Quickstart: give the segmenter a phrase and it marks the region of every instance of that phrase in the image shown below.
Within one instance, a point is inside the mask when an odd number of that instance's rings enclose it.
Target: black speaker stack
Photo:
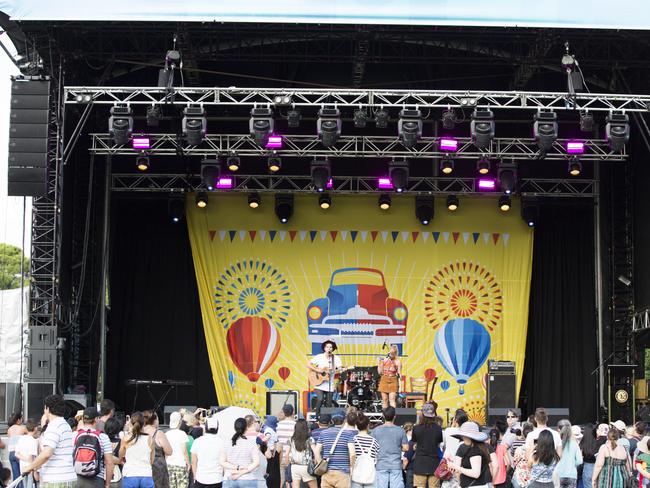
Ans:
[[[493,425],[497,418],[504,418],[508,409],[515,409],[517,405],[516,394],[516,374],[514,361],[506,361],[488,360],[488,367],[487,396],[487,408],[486,417],[488,425]]]

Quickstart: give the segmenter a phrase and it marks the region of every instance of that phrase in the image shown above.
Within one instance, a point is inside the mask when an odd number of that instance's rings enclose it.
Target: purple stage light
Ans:
[[[282,147],[282,136],[278,135],[270,135],[268,138],[267,145],[266,143],[266,148],[271,149],[278,149]]]
[[[584,152],[584,142],[576,141],[568,141],[566,145],[566,150],[568,154],[583,154]]]
[[[133,149],[145,150],[150,149],[150,141],[149,137],[133,137],[132,141],[132,145]]]
[[[496,180],[488,178],[480,178],[478,181],[478,186],[479,190],[489,191],[490,190],[494,190],[496,187]]]
[[[329,178],[327,182],[326,187],[328,189],[332,189],[333,187],[333,179],[331,178]]]
[[[233,186],[233,178],[229,176],[224,176],[219,178],[217,182],[216,187],[218,189],[231,189]]]
[[[391,179],[387,177],[380,177],[378,180],[378,189],[393,189],[393,185]]]
[[[458,146],[458,142],[456,139],[450,138],[442,138],[441,137],[439,146],[441,151],[457,151]]]

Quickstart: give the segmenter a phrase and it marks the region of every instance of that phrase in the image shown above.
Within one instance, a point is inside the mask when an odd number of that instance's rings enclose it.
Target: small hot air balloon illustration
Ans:
[[[236,320],[228,330],[226,337],[228,351],[237,369],[252,382],[257,382],[260,377],[273,363],[277,357],[280,350],[280,337],[275,327],[265,318],[248,316]]]
[[[229,370],[228,373],[228,381],[232,389],[233,388],[234,388],[235,381],[235,377],[233,371]]]
[[[286,382],[286,379],[290,376],[291,370],[287,367],[283,367],[285,366],[278,368],[278,374],[283,381]]]
[[[429,368],[425,370],[424,373],[425,378],[428,383],[432,381],[436,378],[436,373],[435,369],[431,368]]]
[[[491,340],[489,334],[483,325],[473,319],[454,319],[449,321],[436,332],[434,343],[435,354],[444,368],[456,381],[460,385],[459,394],[464,394],[464,386],[473,374],[475,374],[484,363],[488,356],[491,348]]]
[[[447,391],[449,389],[450,385],[449,381],[447,380],[443,380],[440,385],[443,391]]]
[[[275,380],[268,378],[270,379],[266,379],[264,383],[267,389],[269,389],[273,388],[275,382],[273,381]]]

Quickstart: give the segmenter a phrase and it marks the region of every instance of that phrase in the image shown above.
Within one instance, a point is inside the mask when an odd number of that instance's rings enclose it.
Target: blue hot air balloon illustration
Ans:
[[[269,378],[270,379],[266,379],[264,385],[269,389],[271,389],[274,385],[274,380]]]
[[[483,325],[473,319],[455,319],[449,321],[437,331],[434,341],[434,347],[437,358],[446,371],[455,378],[456,382],[460,385],[459,393],[464,395],[464,386],[472,375],[476,373],[486,360],[491,348],[491,337]]]
[[[450,385],[449,381],[445,380],[444,379],[441,383],[441,387],[443,391],[447,391],[449,389]]]
[[[234,374],[233,372],[229,370],[228,373],[228,380],[231,387],[232,388],[234,388],[235,380]]]

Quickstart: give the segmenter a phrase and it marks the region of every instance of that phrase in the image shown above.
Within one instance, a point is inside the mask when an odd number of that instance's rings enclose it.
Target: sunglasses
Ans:
[[[513,415],[508,415],[505,417],[510,418],[517,418],[517,416]]]

